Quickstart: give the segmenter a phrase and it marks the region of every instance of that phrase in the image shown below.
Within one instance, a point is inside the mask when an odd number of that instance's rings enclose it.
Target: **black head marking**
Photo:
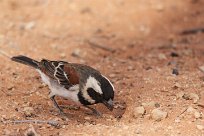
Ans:
[[[97,92],[92,88],[88,88],[87,91],[89,96],[94,100],[95,100],[95,103],[98,103],[103,101],[103,98],[101,94]]]
[[[91,103],[86,100],[83,95],[81,91],[79,91],[78,96],[80,103],[84,105],[91,105]]]
[[[112,99],[113,101],[114,97],[114,89],[112,85],[108,79],[102,76],[100,79],[101,89],[103,93],[103,99],[107,101],[110,99]]]

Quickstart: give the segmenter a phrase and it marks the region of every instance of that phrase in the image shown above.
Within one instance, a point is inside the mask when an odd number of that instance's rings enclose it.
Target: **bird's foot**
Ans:
[[[87,108],[91,110],[93,112],[89,113],[91,112],[85,114],[92,115],[93,115],[97,117],[102,117],[102,113],[91,107],[87,106],[84,106]]]

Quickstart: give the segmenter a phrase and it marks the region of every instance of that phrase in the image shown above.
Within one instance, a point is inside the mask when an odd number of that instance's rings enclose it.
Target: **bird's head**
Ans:
[[[93,87],[88,87],[87,90],[88,95],[96,102],[94,103],[103,103],[108,109],[112,111],[113,109],[114,92],[114,87],[110,81],[105,76],[101,76],[96,78],[93,77],[88,79],[90,81],[86,82],[91,84],[89,85]]]

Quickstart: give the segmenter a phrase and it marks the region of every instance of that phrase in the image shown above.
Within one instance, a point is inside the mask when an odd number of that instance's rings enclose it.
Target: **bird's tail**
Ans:
[[[15,56],[10,59],[13,61],[18,62],[32,67],[38,69],[39,67],[39,62],[37,61],[22,55],[18,55],[20,56]]]

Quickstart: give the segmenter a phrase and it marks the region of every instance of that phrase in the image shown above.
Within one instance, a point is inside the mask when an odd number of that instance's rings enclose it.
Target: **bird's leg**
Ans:
[[[55,99],[55,95],[51,95],[53,96],[50,96],[50,99],[53,101],[54,105],[58,110],[60,114],[63,114],[63,110],[60,108]]]
[[[91,114],[94,114],[99,117],[102,117],[102,113],[101,113],[95,109],[86,105],[83,105],[87,108],[90,109],[93,113]]]

